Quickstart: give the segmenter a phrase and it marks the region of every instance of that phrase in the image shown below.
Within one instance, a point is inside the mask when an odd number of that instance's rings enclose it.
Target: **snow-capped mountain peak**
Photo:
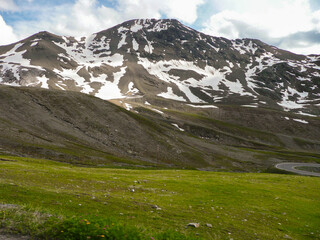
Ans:
[[[320,93],[320,55],[303,56],[291,53],[266,44],[258,40],[250,39],[242,39],[230,40],[206,35],[190,28],[173,19],[158,20],[154,19],[138,19],[128,21],[109,29],[81,38],[59,36],[46,32],[41,32],[17,43],[0,47],[0,83],[19,86],[29,86],[67,90],[78,91],[105,99],[136,97],[148,97],[163,98],[190,103],[212,104],[217,103],[237,104],[255,107],[261,106],[319,115]]]

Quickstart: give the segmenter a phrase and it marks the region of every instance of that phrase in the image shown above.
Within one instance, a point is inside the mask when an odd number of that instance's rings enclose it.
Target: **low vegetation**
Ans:
[[[319,178],[283,174],[204,172],[192,170],[153,170],[121,169],[97,167],[85,167],[39,159],[4,156],[0,156],[0,233],[26,235],[36,239],[231,239],[320,239],[320,205]],[[199,227],[186,226],[190,223],[200,223]]]

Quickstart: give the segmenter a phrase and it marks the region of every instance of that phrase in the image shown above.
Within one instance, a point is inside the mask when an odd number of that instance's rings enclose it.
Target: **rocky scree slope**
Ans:
[[[0,47],[0,82],[7,85],[18,86],[30,86],[54,89],[70,90],[90,94],[106,100],[135,98],[152,99],[164,98],[190,104],[216,104],[241,105],[249,107],[264,107],[316,116],[320,116],[320,55],[297,55],[266,44],[258,40],[250,39],[242,39],[230,40],[206,35],[190,28],[175,20],[140,19],[128,21],[109,29],[99,32],[88,37],[79,38],[59,36],[46,32],[41,32],[17,43]]]
[[[302,116],[286,112],[254,108],[240,108],[236,106],[223,106],[218,109],[203,109],[200,113],[197,107],[175,105],[175,109],[162,109],[162,113],[146,108],[140,102],[135,109],[139,114],[126,110],[107,101],[85,94],[77,92],[27,87],[16,87],[0,85],[0,155],[13,155],[51,159],[75,164],[99,166],[187,168],[194,168],[203,170],[244,171],[263,171],[280,162],[287,161],[320,162],[320,120],[314,117]]]
[[[198,152],[182,141],[178,141],[177,136],[179,132],[175,131],[173,126],[167,125],[163,126],[156,121],[152,121],[106,101],[82,93],[35,88],[0,86],[0,154],[10,154],[24,156],[40,157],[79,164],[118,166],[136,166],[191,167],[209,166],[202,158],[195,161],[191,156]]]

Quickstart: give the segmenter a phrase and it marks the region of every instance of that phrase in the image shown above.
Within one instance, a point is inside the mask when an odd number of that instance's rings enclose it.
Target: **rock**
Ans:
[[[135,189],[130,189],[130,192],[135,192]]]
[[[212,224],[206,223],[206,226],[210,228],[212,228]]]
[[[289,235],[285,234],[287,235],[284,235],[284,238],[287,239],[292,239]]]
[[[156,205],[152,205],[151,207],[157,210],[161,210],[161,208]]]
[[[201,223],[188,223],[187,227],[188,226],[196,228],[199,228],[200,224]]]

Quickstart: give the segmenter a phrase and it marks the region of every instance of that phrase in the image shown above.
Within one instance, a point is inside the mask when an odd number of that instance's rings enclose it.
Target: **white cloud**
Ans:
[[[108,28],[127,20],[138,18],[160,18],[164,15],[170,18],[176,18],[190,24],[197,20],[197,7],[205,2],[202,0],[151,0],[118,0],[113,8],[102,5],[96,0],[78,0],[72,4],[66,4],[54,7],[42,6],[35,6],[38,17],[37,21],[27,21],[16,22],[14,26],[15,30],[19,33],[19,37],[24,38],[39,31],[45,30],[60,35],[85,36]]]
[[[13,32],[13,28],[6,24],[6,23],[3,19],[1,15],[0,16],[0,30],[1,34],[0,41],[0,45],[4,45],[18,41],[16,36]]]
[[[18,10],[18,6],[15,4],[14,0],[0,0],[0,10],[5,11],[16,11]]]
[[[306,44],[305,46],[302,46],[298,48],[299,47],[290,47],[292,46],[285,47],[284,45],[284,48],[289,49],[290,49],[291,52],[302,54],[308,55],[309,54],[320,54],[320,44],[312,44],[310,47],[310,44]]]
[[[119,0],[118,10],[125,15],[127,19],[134,18],[160,18],[163,13],[169,18],[176,18],[187,23],[192,24],[197,18],[197,7],[206,2],[203,0],[155,0]]]
[[[241,1],[235,0],[228,0],[220,1],[212,0],[217,2],[217,7],[219,8],[220,12],[211,16],[209,20],[204,25],[203,31],[214,36],[222,36],[228,38],[257,38],[270,43],[274,43],[280,39],[299,32],[320,31],[320,11],[316,12],[312,11],[308,0],[284,0],[280,1],[276,0],[245,0]],[[306,48],[301,44],[301,52],[307,52],[302,48]],[[308,50],[314,48],[307,46]],[[297,51],[300,48],[296,48],[293,50]]]
[[[228,38],[257,38],[267,43],[299,53],[308,53],[318,49],[319,39],[317,40],[309,34],[310,39],[306,38],[295,40],[294,38],[297,33],[320,33],[320,11],[313,11],[308,0],[222,0],[117,0],[77,0],[58,5],[48,1],[47,6],[39,5],[35,0],[19,0],[20,11],[32,15],[33,20],[23,20],[12,24],[15,35],[10,27],[2,22],[2,28],[6,27],[9,36],[1,39],[1,43],[8,43],[17,36],[21,39],[29,36],[37,32],[45,30],[60,35],[83,36],[109,28],[124,21],[137,18],[159,18],[164,17],[175,18],[189,25],[194,23],[203,24],[203,29],[198,29],[213,36],[222,36]],[[12,10],[18,10],[14,0],[0,0],[0,9]],[[215,14],[206,18],[210,5]],[[111,1],[112,7],[100,4]],[[197,10],[203,4],[202,11],[207,8],[204,13]]]

